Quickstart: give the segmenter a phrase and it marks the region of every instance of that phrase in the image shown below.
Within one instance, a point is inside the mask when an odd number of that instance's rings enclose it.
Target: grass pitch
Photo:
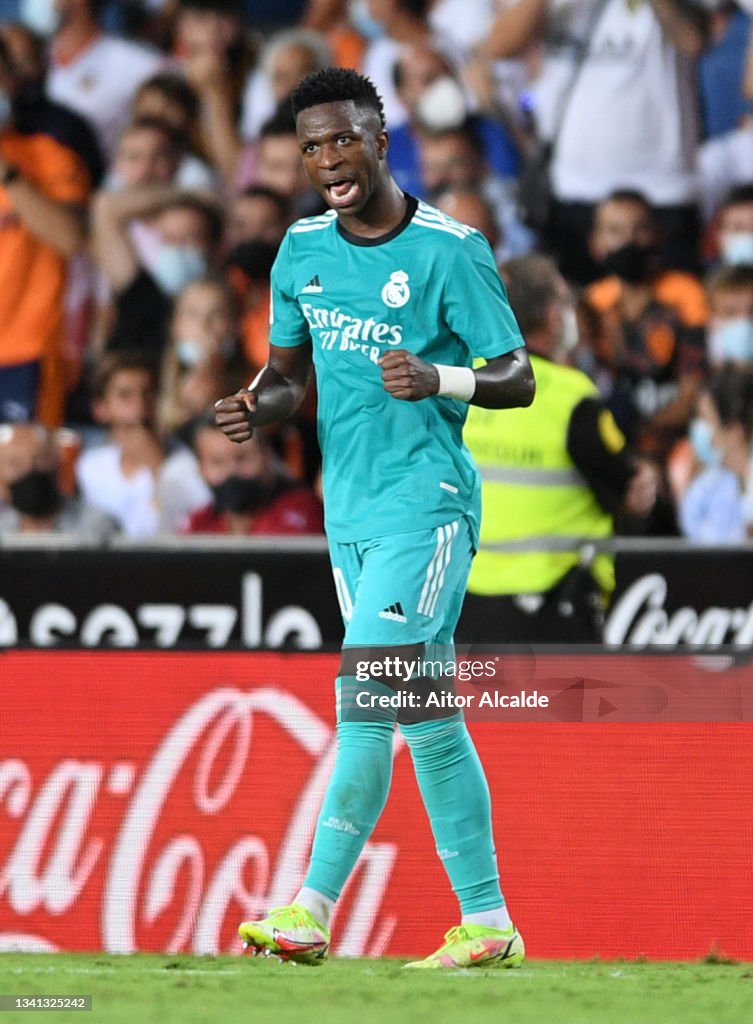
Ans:
[[[14,954],[0,954],[0,995],[93,995],[93,1012],[11,1010],[0,1013],[0,1024],[28,1024],[33,1018],[51,1023],[61,1017],[86,1024],[240,1024],[268,1020],[278,1024],[451,1024],[505,1022],[528,1024],[732,1024],[753,1021],[753,965],[724,962],[678,963],[529,961],[519,970],[403,972],[398,960],[333,960],[318,969],[249,958],[146,955]]]

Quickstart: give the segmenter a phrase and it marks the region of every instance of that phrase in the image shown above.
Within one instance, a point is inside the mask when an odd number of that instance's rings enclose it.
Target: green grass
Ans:
[[[753,1020],[753,966],[709,958],[701,963],[530,961],[519,970],[402,972],[400,960],[334,960],[319,968],[295,966],[272,960],[153,955],[0,954],[0,994],[92,994],[93,1013],[11,1011],[0,1013],[0,1024],[29,1024],[33,1019],[51,1023],[62,1018],[88,1024],[248,1024],[269,1021],[273,1024],[445,1024],[487,1024],[710,1024],[739,1024]]]

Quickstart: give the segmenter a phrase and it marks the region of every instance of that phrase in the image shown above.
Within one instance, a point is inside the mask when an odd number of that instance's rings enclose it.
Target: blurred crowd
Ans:
[[[237,448],[212,424],[212,402],[248,383],[267,359],[270,272],[279,243],[292,220],[323,210],[304,175],[287,96],[305,74],[333,64],[358,68],[372,79],[385,100],[392,172],[402,188],[483,232],[501,263],[535,251],[551,255],[569,286],[548,312],[561,338],[554,357],[588,372],[634,450],[659,468],[661,501],[633,531],[713,542],[744,541],[753,529],[753,0],[278,0],[267,3],[236,0],[0,0],[0,534],[60,530],[96,538],[191,533],[281,534],[322,532],[314,388],[293,420]]]

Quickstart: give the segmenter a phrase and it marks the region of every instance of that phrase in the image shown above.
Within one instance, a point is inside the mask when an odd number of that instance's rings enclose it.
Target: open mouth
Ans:
[[[355,201],[360,191],[357,182],[350,179],[341,179],[326,183],[325,188],[329,197],[330,204],[336,208],[349,206]]]

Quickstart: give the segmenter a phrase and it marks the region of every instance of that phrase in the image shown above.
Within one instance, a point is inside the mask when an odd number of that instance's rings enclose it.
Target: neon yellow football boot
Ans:
[[[444,944],[434,953],[422,960],[407,963],[404,967],[414,969],[469,968],[477,967],[492,968],[507,968],[520,967],[525,957],[524,941],[514,925],[502,930],[479,925],[465,924],[450,929],[444,936]]]
[[[327,957],[330,940],[330,931],[316,920],[306,907],[295,903],[289,906],[273,909],[267,917],[261,920],[241,923],[238,931],[245,948],[250,948],[253,955],[274,955],[282,959],[313,966],[321,965]]]

